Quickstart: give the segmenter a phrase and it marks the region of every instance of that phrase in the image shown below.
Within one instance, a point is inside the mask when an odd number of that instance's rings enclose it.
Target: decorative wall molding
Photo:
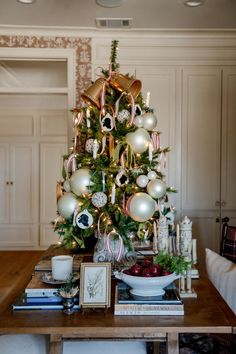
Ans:
[[[0,35],[0,47],[15,48],[39,48],[43,50],[45,48],[74,49],[76,56],[76,104],[78,104],[80,100],[80,93],[90,84],[91,80],[91,38],[60,37],[56,36],[15,35]]]

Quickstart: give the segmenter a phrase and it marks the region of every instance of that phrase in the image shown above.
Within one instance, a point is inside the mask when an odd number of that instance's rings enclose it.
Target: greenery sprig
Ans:
[[[179,256],[175,255],[170,255],[169,253],[161,252],[154,258],[154,263],[158,264],[164,269],[172,273],[174,272],[181,275],[188,269],[189,269],[192,263],[191,261],[187,260],[184,256],[180,255]]]

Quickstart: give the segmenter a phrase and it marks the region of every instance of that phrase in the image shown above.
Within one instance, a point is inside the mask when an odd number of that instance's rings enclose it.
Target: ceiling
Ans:
[[[0,27],[11,26],[41,26],[91,28],[96,28],[95,18],[132,18],[132,29],[232,29],[236,29],[236,0],[205,0],[205,4],[201,6],[192,8],[183,5],[183,0],[126,0],[122,6],[115,8],[105,8],[96,4],[95,0],[36,0],[32,5],[21,4],[15,0],[0,0],[1,9],[0,14]]]

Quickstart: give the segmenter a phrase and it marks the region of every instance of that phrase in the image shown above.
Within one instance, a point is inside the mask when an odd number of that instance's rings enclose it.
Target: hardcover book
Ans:
[[[178,294],[177,290],[175,286],[166,288],[166,294],[161,297],[140,297],[132,295],[126,285],[126,290],[122,283],[116,286],[114,312],[115,315],[132,315],[130,316],[139,315],[170,315],[175,316],[184,315],[184,307],[183,303]]]
[[[26,287],[25,292],[29,297],[32,296],[36,297],[43,296],[53,296],[53,295],[57,296],[58,294],[58,290],[60,286],[61,285],[57,285],[47,284],[41,281],[42,274],[40,273],[35,273],[37,274],[33,275],[30,281]]]
[[[50,302],[28,302],[28,300],[25,293],[23,293],[15,302],[12,306],[12,309],[15,310],[63,310],[62,298],[61,301],[57,303]],[[74,309],[78,310],[80,307],[78,301],[78,297],[75,301]]]
[[[126,284],[123,282],[117,284],[118,292],[118,303],[123,304],[129,304],[129,303],[133,304],[137,303],[138,304],[182,304],[182,301],[179,295],[179,293],[174,283],[170,284],[169,286],[165,288],[165,294],[160,296],[145,296],[147,297],[134,295],[129,291],[130,287]]]

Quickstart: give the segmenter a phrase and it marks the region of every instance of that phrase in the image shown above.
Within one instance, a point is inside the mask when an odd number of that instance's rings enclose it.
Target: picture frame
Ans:
[[[79,299],[79,303],[82,308],[95,308],[100,307],[106,308],[110,307],[111,297],[111,263],[105,262],[97,263],[81,263],[80,276],[80,284]]]

